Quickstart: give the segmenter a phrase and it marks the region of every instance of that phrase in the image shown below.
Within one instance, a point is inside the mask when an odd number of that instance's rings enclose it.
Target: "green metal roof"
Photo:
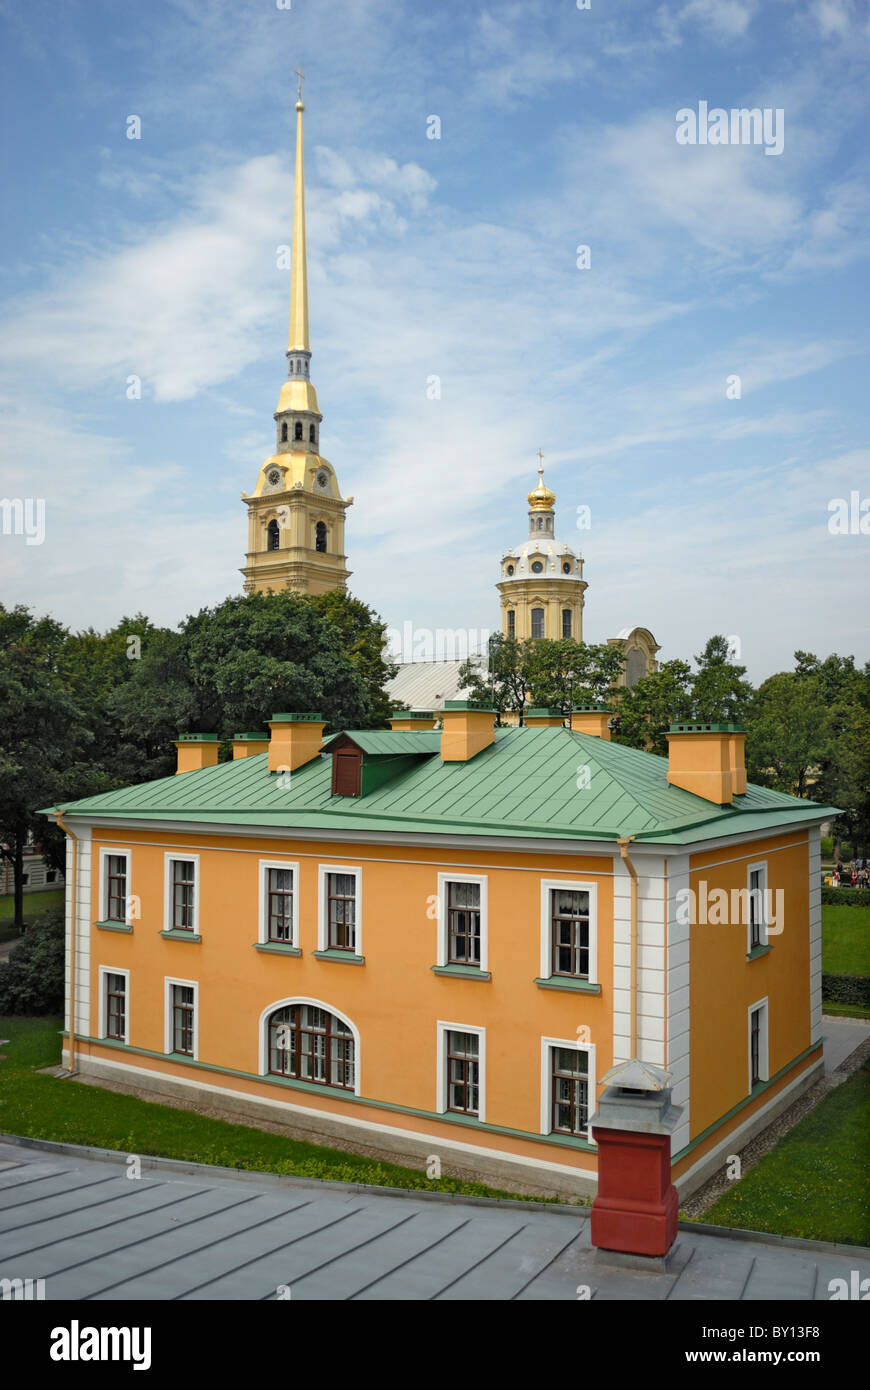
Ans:
[[[834,809],[751,785],[731,806],[722,808],[666,782],[667,760],[564,727],[497,729],[495,742],[468,762],[441,763],[439,734],[398,731],[358,731],[348,735],[377,753],[402,755],[396,774],[359,799],[331,794],[332,759],[320,755],[288,776],[269,773],[266,753],[82,799],[59,808],[70,816],[165,821],[314,830],[496,835],[513,838],[613,839],[627,834],[652,843],[685,844],[718,836],[815,821],[835,813]],[[409,763],[408,751],[418,752],[424,741],[431,752]]]

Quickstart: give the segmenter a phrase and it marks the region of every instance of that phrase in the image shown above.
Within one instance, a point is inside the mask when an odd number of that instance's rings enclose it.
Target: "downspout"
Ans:
[[[76,1069],[75,1065],[76,1055],[75,1049],[76,1013],[76,963],[78,898],[77,863],[78,838],[63,821],[61,811],[55,811],[55,819],[57,824],[71,840],[71,860],[72,896],[70,926],[70,1003],[68,1049],[68,1074],[74,1074]]]
[[[635,839],[634,834],[624,837],[618,838],[617,842],[621,857],[631,877],[630,904],[630,1059],[637,1058],[637,949],[638,927],[638,877],[636,869],[627,851],[627,846]]]

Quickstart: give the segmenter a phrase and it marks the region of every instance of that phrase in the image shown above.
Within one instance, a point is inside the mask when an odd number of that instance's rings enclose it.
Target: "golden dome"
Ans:
[[[543,464],[538,469],[539,480],[536,488],[528,494],[529,507],[534,511],[548,511],[553,509],[556,499],[554,493],[543,484]]]

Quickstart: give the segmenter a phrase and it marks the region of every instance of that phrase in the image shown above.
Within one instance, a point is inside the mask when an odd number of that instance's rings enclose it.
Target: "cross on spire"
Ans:
[[[302,98],[302,83],[304,79],[304,74],[301,72],[301,67],[296,69],[296,73],[298,80],[298,95],[297,99],[301,102]]]
[[[539,473],[543,473],[543,460],[544,456],[542,451],[540,448],[537,452],[537,456],[539,460]]]

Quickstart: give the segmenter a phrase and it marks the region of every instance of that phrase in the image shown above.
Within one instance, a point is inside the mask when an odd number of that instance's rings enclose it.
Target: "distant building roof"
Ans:
[[[464,692],[459,683],[459,672],[465,661],[461,660],[424,661],[400,664],[396,675],[384,688],[391,699],[413,709],[443,709],[445,701],[463,697]],[[482,663],[482,657],[471,657],[467,659]]]

